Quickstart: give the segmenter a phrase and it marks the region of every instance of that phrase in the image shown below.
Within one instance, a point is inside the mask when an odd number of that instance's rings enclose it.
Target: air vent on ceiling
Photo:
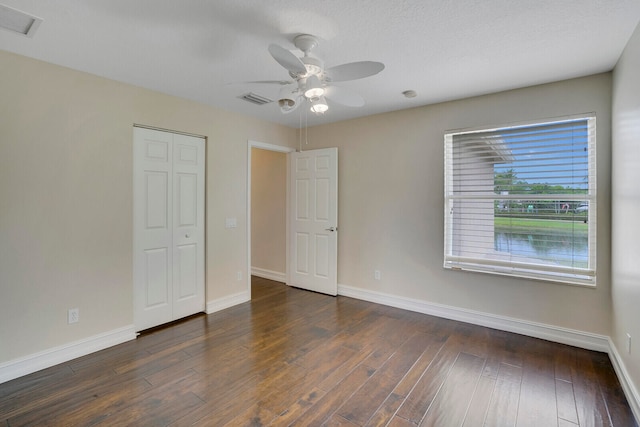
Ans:
[[[255,104],[259,105],[263,105],[274,101],[270,99],[256,94],[252,92],[250,92],[240,96],[240,99],[242,99]]]
[[[37,29],[43,20],[20,11],[1,4],[0,5],[0,28],[29,37],[33,37]]]

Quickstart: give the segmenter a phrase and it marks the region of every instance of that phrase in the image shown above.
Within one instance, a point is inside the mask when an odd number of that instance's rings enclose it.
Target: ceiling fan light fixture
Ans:
[[[322,85],[318,77],[313,75],[306,79],[305,86],[304,96],[309,99],[313,99],[321,97],[325,94],[325,90]]]
[[[291,99],[281,99],[277,101],[282,111],[285,112],[291,111],[295,106],[295,101]]]
[[[328,106],[324,97],[322,96],[317,98],[316,98],[311,101],[311,111],[317,114],[322,114],[327,111],[329,107]]]
[[[297,100],[298,96],[295,91],[292,91],[290,87],[284,86],[280,91],[278,98],[278,104],[280,108],[282,113],[289,113],[297,108],[298,104]]]

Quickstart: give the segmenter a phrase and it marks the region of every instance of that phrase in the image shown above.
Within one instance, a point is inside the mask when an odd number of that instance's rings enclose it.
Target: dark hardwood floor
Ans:
[[[297,425],[356,426],[546,426],[637,426],[607,355],[513,334],[373,304],[344,297],[335,298],[295,289],[268,280],[253,278],[253,301],[208,316],[200,315],[141,335],[138,339],[0,385],[0,425],[111,426],[184,426],[188,425],[235,426]]]

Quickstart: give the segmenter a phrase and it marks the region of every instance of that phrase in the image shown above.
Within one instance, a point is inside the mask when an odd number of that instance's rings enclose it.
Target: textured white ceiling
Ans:
[[[237,98],[249,91],[274,99],[279,89],[276,85],[226,83],[256,80],[281,80],[289,78],[287,72],[274,61],[266,49],[271,42],[293,50],[292,37],[303,32],[320,37],[320,44],[314,53],[323,59],[327,67],[349,62],[367,60],[383,62],[387,67],[380,74],[365,79],[337,84],[359,92],[367,102],[364,108],[351,108],[330,104],[330,111],[320,117],[308,113],[308,124],[313,125],[592,74],[612,70],[640,18],[640,0],[284,0],[66,0],[0,0],[3,4],[44,19],[33,39],[0,30],[0,49],[286,125],[298,128],[301,118],[297,111],[283,116],[275,103],[257,106]],[[408,89],[415,90],[419,96],[407,100],[401,93]]]

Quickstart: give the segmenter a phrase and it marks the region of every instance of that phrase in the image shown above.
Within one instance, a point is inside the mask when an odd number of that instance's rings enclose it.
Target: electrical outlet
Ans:
[[[79,320],[79,308],[73,308],[68,310],[68,324],[77,323]]]
[[[241,281],[242,279],[242,271],[237,271],[237,281]]]
[[[627,350],[628,354],[631,354],[631,335],[628,333],[626,334],[627,338]]]
[[[374,279],[377,280],[381,280],[381,272],[378,270],[374,270]]]

